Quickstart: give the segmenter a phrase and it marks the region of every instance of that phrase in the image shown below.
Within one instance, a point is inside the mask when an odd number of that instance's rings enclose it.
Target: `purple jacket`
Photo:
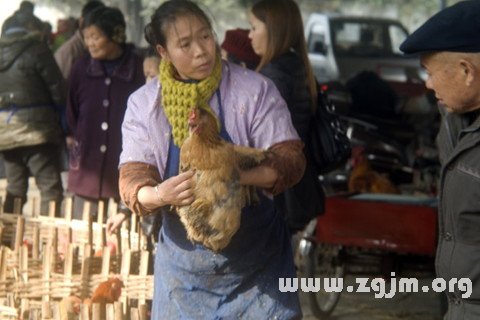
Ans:
[[[300,140],[292,124],[290,114],[284,101],[273,83],[268,79],[254,72],[231,63],[223,62],[222,79],[220,85],[220,97],[224,111],[225,127],[234,144],[266,149],[277,143],[293,140]],[[161,86],[157,80],[152,80],[133,94],[130,97],[123,127],[123,149],[120,160],[120,165],[129,162],[143,162],[157,167],[160,175],[163,179],[166,166],[171,131],[170,126],[161,105]],[[215,113],[219,115],[219,96],[215,93],[210,99],[209,104]]]
[[[96,199],[112,197],[119,200],[118,181],[118,165],[121,148],[121,126],[124,116],[129,95],[145,83],[141,58],[132,52],[134,47],[128,46],[119,65],[118,64],[110,77],[106,76],[104,69],[100,61],[92,59],[89,55],[84,56],[76,61],[71,71],[67,107],[67,118],[69,129],[69,135],[74,137],[74,146],[70,149],[69,164],[68,189],[75,194]]]

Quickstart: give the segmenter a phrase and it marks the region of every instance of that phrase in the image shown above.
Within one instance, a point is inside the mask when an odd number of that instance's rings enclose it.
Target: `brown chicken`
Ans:
[[[87,306],[90,317],[92,313],[92,304],[97,303],[101,305],[100,312],[101,310],[101,318],[105,319],[105,308],[106,304],[113,303],[120,299],[122,287],[124,287],[123,282],[117,278],[111,278],[106,281],[100,283],[93,293],[91,298],[84,299],[83,304]],[[69,320],[78,319],[80,314],[82,301],[78,296],[70,296],[63,298],[60,302],[60,320]]]
[[[206,247],[214,251],[218,251],[226,247],[240,226],[241,209],[248,204],[253,204],[256,194],[255,189],[239,185],[240,172],[258,165],[266,156],[266,151],[259,149],[237,146],[225,141],[220,137],[216,120],[213,115],[206,111],[197,108],[193,110],[189,117],[190,136],[186,139],[181,148],[180,155],[180,172],[194,170],[194,194],[195,200],[191,205],[179,207],[177,209],[181,221],[184,225],[189,239],[201,243]]]
[[[124,286],[123,282],[117,278],[109,278],[108,280],[103,282],[99,284],[92,295],[91,302],[94,303],[113,303],[117,301],[121,295],[122,289]]]
[[[101,317],[104,320],[105,308],[106,304],[114,303],[120,298],[122,290],[124,286],[123,282],[117,278],[110,278],[106,281],[100,283],[93,293],[91,299],[86,299],[82,302],[87,305],[89,310],[90,315],[92,312],[92,305],[96,303],[100,303]]]
[[[367,158],[362,157],[359,161],[354,167],[352,171],[349,179],[348,186],[349,192],[372,193],[379,193],[394,194],[398,193],[398,190],[388,178],[386,175],[378,173],[372,169]]]

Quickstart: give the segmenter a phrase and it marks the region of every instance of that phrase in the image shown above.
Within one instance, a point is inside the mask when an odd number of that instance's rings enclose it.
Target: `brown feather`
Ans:
[[[350,176],[348,184],[349,192],[372,193],[386,193],[393,194],[398,193],[398,190],[388,178],[387,176],[379,173],[373,170],[370,165],[369,161],[363,157],[353,169]]]

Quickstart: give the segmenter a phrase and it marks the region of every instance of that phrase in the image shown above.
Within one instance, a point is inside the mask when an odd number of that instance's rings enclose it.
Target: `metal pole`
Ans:
[[[447,0],[439,0],[439,10],[444,10],[442,9],[446,8],[447,4]]]

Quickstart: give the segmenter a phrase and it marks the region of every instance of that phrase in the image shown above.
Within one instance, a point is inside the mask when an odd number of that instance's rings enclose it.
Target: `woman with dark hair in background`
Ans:
[[[308,131],[316,105],[317,93],[317,86],[308,57],[303,25],[301,14],[297,4],[292,0],[275,1],[263,0],[256,3],[252,8],[250,14],[251,31],[249,35],[254,51],[262,58],[256,70],[273,81],[285,100],[290,111],[293,124],[303,142],[307,141]],[[308,144],[306,146],[307,166],[303,177],[299,183],[285,192],[275,197],[275,206],[285,217],[292,233],[301,229],[309,222],[309,218],[324,211],[324,194],[323,190],[309,156]]]
[[[82,218],[84,199],[93,202],[90,214],[95,215],[97,200],[120,199],[118,188],[118,161],[121,150],[121,125],[124,116],[129,95],[145,83],[142,65],[142,58],[135,54],[133,46],[126,44],[125,23],[124,17],[119,9],[108,7],[99,7],[86,16],[82,25],[82,32],[89,54],[78,59],[72,68],[70,77],[67,110],[67,116],[69,132],[67,143],[69,150],[69,161],[68,190],[74,194],[74,217],[78,219]]]
[[[155,280],[152,319],[300,319],[301,313],[297,292],[282,292],[278,279],[295,277],[292,253],[285,221],[275,212],[271,198],[267,194],[275,194],[296,183],[302,174],[305,161],[302,151],[302,145],[292,125],[285,103],[272,83],[256,73],[221,59],[210,21],[204,12],[192,1],[165,1],[155,12],[145,30],[147,40],[161,55],[159,81],[151,81],[131,96],[123,125],[123,149],[120,162],[120,188],[123,201],[137,214],[146,215],[162,207],[189,205],[193,202],[193,171],[178,173],[179,148],[188,134],[188,116],[193,108],[200,107],[216,116],[220,124],[219,133],[222,138],[235,144],[269,150],[266,162],[250,170],[240,172],[239,184],[252,185],[262,189],[259,193],[260,203],[255,206],[247,206],[242,210],[240,227],[226,247],[218,252],[213,252],[202,245],[188,241],[185,228],[174,210],[164,214],[155,256]]]

